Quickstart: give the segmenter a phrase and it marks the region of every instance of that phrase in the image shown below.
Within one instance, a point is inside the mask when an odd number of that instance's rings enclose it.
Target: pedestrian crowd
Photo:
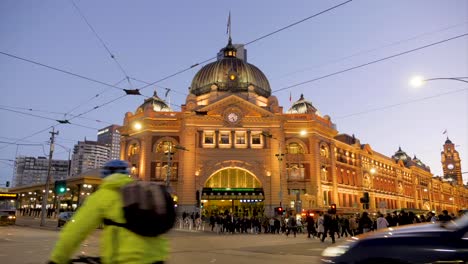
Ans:
[[[291,235],[296,237],[297,233],[306,233],[308,238],[313,238],[320,239],[323,243],[328,236],[334,244],[336,238],[352,236],[385,228],[425,222],[442,222],[454,220],[455,216],[444,210],[440,215],[430,212],[425,215],[417,215],[412,212],[401,211],[384,214],[380,213],[370,215],[367,211],[360,214],[340,215],[323,212],[319,212],[318,215],[311,213],[306,214],[305,217],[297,217],[291,213],[285,216],[279,215],[274,217],[258,216],[248,217],[230,213],[213,214],[207,218],[202,220],[201,216],[197,213],[188,214],[184,212],[183,217],[185,223],[190,222],[195,228],[203,222],[208,222],[210,230],[219,234],[283,234],[287,236]]]

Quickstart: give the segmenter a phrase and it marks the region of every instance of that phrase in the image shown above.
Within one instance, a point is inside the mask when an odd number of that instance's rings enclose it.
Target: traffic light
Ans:
[[[336,214],[336,204],[331,204],[330,207],[330,214]]]
[[[367,202],[368,204],[370,200],[369,198],[369,194],[368,192],[364,192],[363,195],[364,196],[360,198],[360,202],[366,204]]]
[[[196,192],[196,207],[200,207],[201,203],[200,198],[200,193],[198,189]]]
[[[6,187],[8,188],[10,186],[10,182],[8,181],[6,181]]]
[[[360,201],[363,205],[363,209],[369,209],[369,203],[370,201],[369,194],[368,192],[364,192],[363,195],[364,196],[360,198]]]
[[[56,196],[57,195],[64,195],[66,193],[67,189],[66,181],[64,180],[58,180],[56,181],[55,182],[55,188],[54,188]]]
[[[274,210],[277,215],[283,215],[284,213],[284,211],[282,207],[275,207]]]

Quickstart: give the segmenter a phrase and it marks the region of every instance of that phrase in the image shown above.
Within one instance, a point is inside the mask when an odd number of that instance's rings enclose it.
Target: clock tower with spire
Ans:
[[[450,178],[459,185],[463,185],[463,182],[461,170],[461,162],[458,151],[455,150],[455,146],[448,137],[444,145],[444,149],[441,153],[441,159],[443,170],[444,178]]]

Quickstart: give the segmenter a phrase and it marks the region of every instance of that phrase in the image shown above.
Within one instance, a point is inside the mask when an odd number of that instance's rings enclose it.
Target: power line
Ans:
[[[57,124],[53,126],[48,126],[47,128],[40,130],[39,131],[32,134],[28,136],[21,138],[14,142],[16,143],[22,141],[23,141],[28,138],[32,137],[45,131],[48,130],[53,127],[57,125]],[[9,146],[7,144],[6,146],[0,147],[0,150],[5,148]]]
[[[359,112],[341,116],[338,116],[334,119],[342,119],[350,117],[369,113],[377,111],[383,110],[400,106],[414,103],[424,101],[435,98],[443,96],[461,92],[465,91],[466,92],[468,88],[463,88],[457,90],[438,94],[417,99],[407,101],[379,107],[374,108]]]
[[[37,115],[29,113],[26,113],[14,110],[4,108],[0,107],[1,110],[4,110],[12,112],[30,116],[40,118],[49,120],[56,121],[63,124],[69,124],[77,126],[94,130],[98,130],[97,128],[86,126],[74,123],[69,122],[69,120],[59,120],[47,117]]]
[[[59,112],[48,111],[30,108],[21,107],[2,105],[0,105],[0,109],[7,108],[23,110],[34,112],[46,113],[60,115],[65,115],[63,116],[69,115],[73,117],[75,115],[67,113]],[[98,123],[100,123],[113,124],[110,122],[84,117],[78,117],[81,119],[92,121],[94,121]],[[55,118],[54,120],[56,120]]]
[[[66,115],[70,114],[72,112],[82,106],[94,99],[98,97],[109,90],[111,88],[106,88],[108,89],[104,89],[99,92],[94,96],[83,102],[74,107],[65,114]],[[124,78],[114,84],[116,86],[120,84],[120,83],[126,79],[127,78]]]
[[[187,96],[189,94],[182,92],[178,91],[173,88],[166,87],[158,85],[158,86],[155,87],[158,88],[158,87],[167,90],[165,91],[169,90],[179,94]],[[143,80],[138,79],[131,77],[130,78],[130,79],[146,84],[150,85],[152,84],[148,82]]]
[[[96,106],[91,109],[81,113],[75,116],[70,119],[69,120],[69,121],[82,116],[90,112],[100,108],[104,106],[114,102],[128,95],[122,95],[118,97],[111,100],[100,105]]]
[[[451,29],[457,27],[461,25],[465,25],[468,23],[466,20],[465,22],[452,25],[437,29],[436,31],[425,32],[412,37],[393,42],[387,44],[382,46],[364,50],[359,51],[353,54],[333,60],[331,60],[320,65],[315,66],[301,69],[291,72],[277,78],[272,79],[280,79],[292,75],[296,73],[303,72],[314,69],[320,68],[327,65],[347,60],[348,59],[376,51],[380,49],[388,48],[394,46],[423,37]]]
[[[0,143],[5,144],[13,145],[26,146],[40,146],[45,144],[27,144],[23,143],[22,145],[20,142],[20,144],[12,142],[2,141],[0,141]]]
[[[456,39],[467,36],[468,32],[451,38],[446,39],[426,45],[413,49],[399,53],[386,57],[366,63],[356,66],[352,67],[329,74],[309,80],[292,85],[272,91],[275,93],[281,91],[286,90],[302,85],[323,79],[336,75],[350,71],[356,69],[383,61],[403,55],[420,50],[426,48],[440,44]]]
[[[110,56],[114,61],[122,72],[126,78],[131,88],[132,86],[129,76],[122,66],[118,61],[115,56],[110,50],[103,40],[99,35],[92,25],[89,22],[80,9],[75,3],[73,0],[69,0],[73,5],[81,17],[85,22],[103,46]]]
[[[344,2],[327,9],[315,14],[288,25],[272,32],[257,38],[244,44],[244,46],[246,46],[275,34],[287,29],[291,27],[306,21],[310,19],[325,13],[348,3],[352,1],[353,0],[349,0]],[[165,77],[139,88],[140,91],[146,88],[155,84],[163,81],[180,74],[185,72],[197,66],[202,65],[212,60],[218,58],[215,56],[200,62],[194,64],[189,67],[183,69]]]
[[[28,59],[24,58],[4,52],[0,51],[0,54],[24,61],[37,65],[47,68],[57,71],[76,77],[100,84],[117,89],[124,91],[126,90],[124,89],[107,83],[88,77],[65,70],[54,67]]]
[[[281,28],[270,33],[253,40],[246,43],[245,46],[265,38],[289,28],[296,25],[315,17],[330,11],[348,3],[352,1],[353,0],[349,0],[345,2],[344,2],[327,9],[315,14],[308,17],[300,20],[291,24]]]

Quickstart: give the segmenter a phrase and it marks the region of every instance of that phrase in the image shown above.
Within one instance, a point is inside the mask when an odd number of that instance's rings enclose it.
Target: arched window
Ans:
[[[174,151],[174,148],[175,144],[173,141],[169,140],[161,140],[156,146],[154,152],[159,153],[167,153],[169,150]]]
[[[288,144],[288,148],[287,149],[289,154],[303,154],[304,152],[304,150],[301,145],[295,142],[293,142]]]
[[[139,154],[140,148],[139,150],[139,145],[136,143],[134,143],[130,145],[128,151],[128,155],[135,155]]]
[[[248,171],[237,168],[228,168],[219,171],[213,174],[206,182],[205,187],[212,188],[261,188],[261,184],[259,180],[252,174]]]
[[[321,145],[320,148],[320,155],[323,157],[328,158],[329,156],[329,152],[328,147],[324,146],[326,145]]]

